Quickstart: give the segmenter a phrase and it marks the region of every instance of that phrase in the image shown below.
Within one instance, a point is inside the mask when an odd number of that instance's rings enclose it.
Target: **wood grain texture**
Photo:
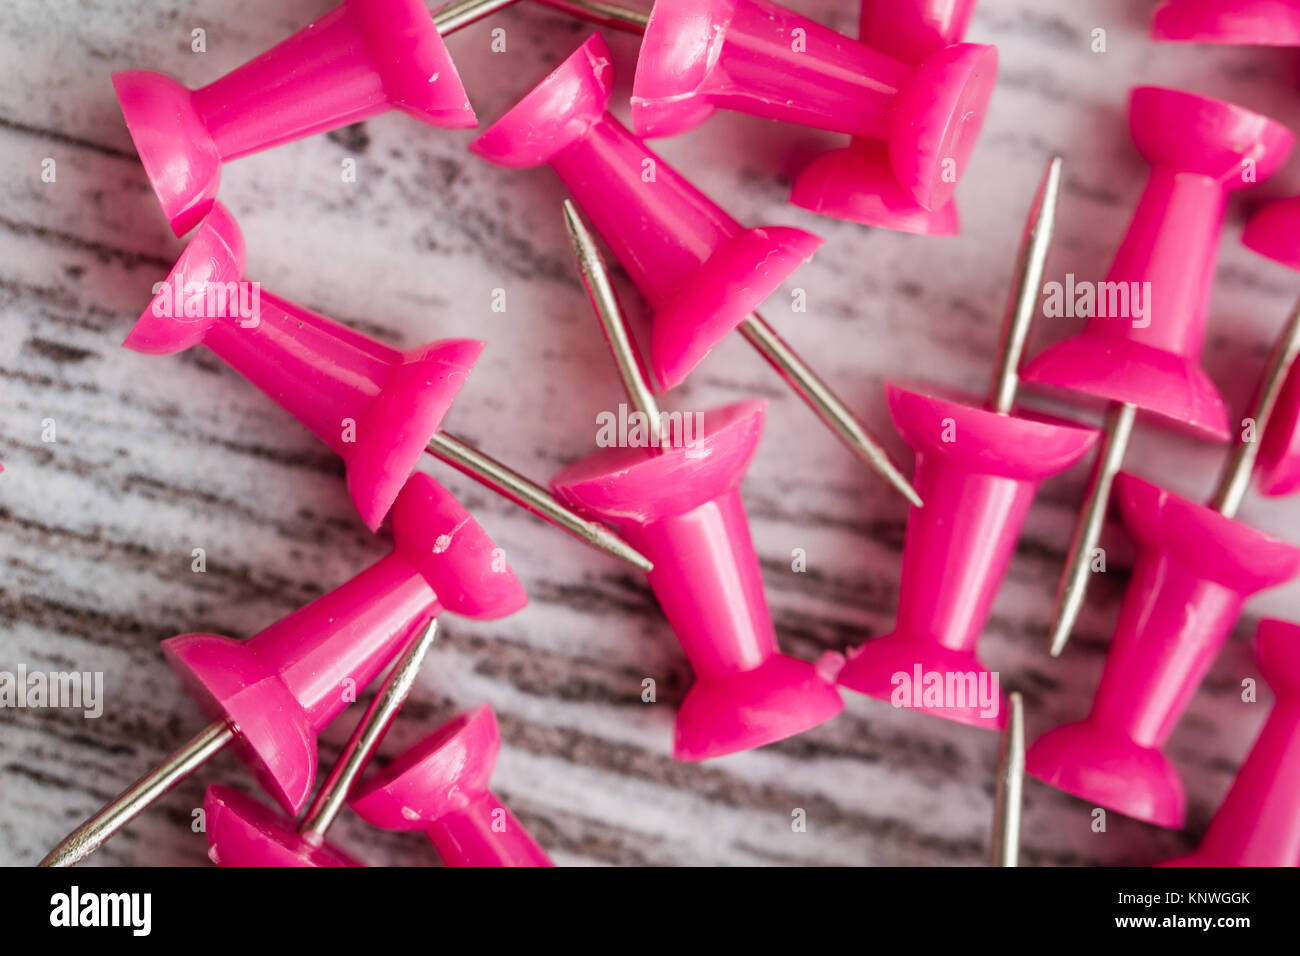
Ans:
[[[0,27],[0,435],[0,669],[104,671],[106,712],[94,721],[68,710],[0,710],[0,864],[33,864],[69,829],[199,728],[201,718],[161,659],[159,640],[187,630],[247,636],[354,574],[387,549],[356,520],[329,451],[204,350],[155,359],[118,346],[181,247],[161,220],[108,83],[111,70],[149,66],[201,86],[325,11],[330,0],[158,2],[8,0]],[[522,614],[491,624],[451,619],[382,752],[396,754],[458,708],[490,701],[505,736],[495,787],[560,864],[980,864],[987,856],[997,740],[991,735],[851,696],[845,715],[793,740],[698,766],[670,760],[671,720],[690,673],[643,580],[433,462],[426,466],[473,510],[506,550],[532,598]],[[1294,51],[1150,45],[1144,32],[1153,3],[1124,0],[984,0],[968,38],[999,44],[1002,74],[985,135],[959,194],[965,229],[960,239],[921,239],[824,220],[785,203],[792,172],[841,138],[728,114],[655,147],[744,222],[798,224],[827,238],[824,249],[764,311],[906,462],[881,398],[885,378],[923,378],[982,393],[986,386],[1022,218],[1048,154],[1065,154],[1065,187],[1048,276],[1101,277],[1146,176],[1125,127],[1126,89],[1141,82],[1186,87],[1261,109],[1300,130]],[[620,401],[617,379],[577,280],[560,217],[561,187],[547,171],[500,171],[465,151],[474,134],[437,131],[392,114],[228,165],[220,194],[246,230],[250,274],[268,289],[398,345],[469,334],[490,343],[447,425],[529,474],[543,479],[592,448],[596,413]],[[808,660],[891,628],[906,507],[834,442],[739,340],[720,347],[668,404],[695,409],[758,394],[771,402],[767,432],[744,489],[783,648]],[[1090,832],[1090,806],[1033,782],[1027,786],[1024,864],[1145,864],[1191,847],[1228,785],[1270,703],[1241,704],[1240,679],[1258,676],[1249,642],[1259,615],[1296,615],[1298,586],[1256,598],[1169,746],[1189,785],[1188,831],[1164,832],[1112,814],[1107,834]],[[1026,696],[1030,736],[1085,712],[1102,663],[1132,548],[1117,527],[1107,532],[1113,568],[1095,582],[1077,637],[1060,661],[1046,656],[1046,623],[1084,471],[1081,467],[1043,487],[981,646],[987,661]],[[1242,218],[1263,199],[1300,191],[1300,164],[1233,204],[1219,265],[1205,364],[1235,408],[1243,407],[1300,279],[1239,247]],[[576,47],[590,28],[523,3],[448,40],[484,125]],[[222,756],[101,850],[93,865],[203,863],[207,841],[189,825],[207,783],[252,784],[235,758]],[[1223,451],[1142,428],[1134,442],[1129,468],[1193,497],[1213,486]],[[435,857],[423,837],[374,831],[345,813],[332,837],[371,864],[428,865]],[[1300,506],[1251,497],[1242,519],[1298,540]],[[852,33],[856,3],[791,0],[797,9]],[[610,34],[621,82],[614,100],[624,116],[637,40]],[[1074,331],[1074,321],[1040,321],[1032,349]],[[346,716],[326,732],[323,761],[331,760],[356,716]],[[658,680],[658,703],[640,702],[645,676]],[[206,29],[208,53],[190,52],[192,28]],[[1089,51],[1092,29],[1107,30],[1108,53]],[[807,290],[808,313],[789,311],[792,289]],[[507,53],[489,51],[490,30],[505,29]],[[808,572],[791,572],[791,549],[806,549]],[[791,832],[792,809],[807,810],[807,833]],[[357,183],[340,182],[344,159],[357,160]],[[42,159],[57,161],[57,182],[41,182]],[[196,547],[206,549],[207,572],[189,570]],[[495,288],[506,289],[506,313],[490,310]],[[42,441],[44,420],[55,421],[57,442]]]

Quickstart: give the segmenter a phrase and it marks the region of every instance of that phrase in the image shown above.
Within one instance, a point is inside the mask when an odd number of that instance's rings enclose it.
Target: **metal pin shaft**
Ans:
[[[1092,553],[1099,541],[1108,507],[1114,478],[1120,469],[1129,443],[1136,416],[1136,406],[1126,403],[1111,403],[1108,409],[1100,445],[1085,495],[1085,501],[1072,535],[1065,569],[1058,589],[1056,613],[1052,631],[1050,653],[1055,658],[1063,651],[1081,609],[1091,572]]]
[[[644,34],[649,18],[649,13],[595,0],[540,0],[546,5],[581,19],[606,27],[636,34]]]
[[[995,800],[995,810],[993,844],[993,865],[1007,867],[1018,866],[1025,769],[1025,737],[1022,694],[1013,691],[1009,696],[1010,713],[1000,749]]]
[[[1037,306],[1042,279],[1054,229],[1056,209],[1060,186],[1062,158],[1054,155],[1048,163],[1027,220],[1015,268],[1013,289],[1004,321],[993,382],[988,401],[989,409],[1000,415],[1007,415],[1013,407],[1019,382],[1017,371]]]
[[[1272,350],[1269,360],[1259,384],[1249,416],[1254,422],[1254,441],[1239,441],[1230,455],[1210,503],[1211,507],[1230,518],[1235,516],[1248,488],[1264,434],[1278,397],[1300,350],[1300,301],[1292,311]]]
[[[435,617],[427,622],[392,669],[364,714],[300,822],[298,829],[299,835],[315,841],[321,840],[342,809],[353,785],[373,755],[409,693],[428,651],[435,641],[438,625]]]
[[[82,861],[171,788],[187,777],[235,738],[235,731],[226,720],[218,720],[209,725],[163,762],[130,786],[111,802],[62,840],[38,865],[42,867],[67,867]]]
[[[449,433],[441,431],[430,440],[427,449],[430,454],[579,539],[631,564],[644,572],[653,571],[653,563],[604,526],[580,517],[556,500],[547,490]]]
[[[505,7],[513,5],[518,0],[456,0],[433,13],[432,20],[440,35],[445,36],[488,16]]]
[[[661,446],[660,411],[658,403],[628,329],[625,318],[611,284],[605,265],[592,236],[570,199],[563,202],[564,216],[587,293],[601,324],[604,335],[614,357],[619,374],[633,407],[647,420],[651,447],[657,450]]]
[[[877,441],[834,393],[760,315],[754,313],[741,322],[738,330],[817,415],[859,458],[863,459],[916,507],[923,507],[922,499]]]

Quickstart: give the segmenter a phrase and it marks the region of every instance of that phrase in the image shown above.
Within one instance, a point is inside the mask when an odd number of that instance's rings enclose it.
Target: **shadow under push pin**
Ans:
[[[1155,13],[1150,34],[1156,41],[1249,45],[1300,46],[1300,3],[1295,0],[1167,0]]]
[[[565,214],[585,284],[634,405],[646,422],[661,422],[654,446],[604,449],[560,472],[551,485],[565,501],[610,521],[656,561],[647,578],[695,673],[695,681],[679,708],[675,723],[674,758],[696,761],[754,748],[797,734],[830,719],[844,708],[840,695],[814,665],[779,652],[739,486],[759,440],[765,413],[764,402],[749,400],[706,412],[690,437],[664,420],[641,373],[640,364],[593,240],[572,205],[566,202]]]
[[[650,563],[608,529],[575,515],[539,486],[443,430],[442,421],[482,349],[482,342],[465,339],[441,340],[406,351],[392,348],[295,304],[264,291],[244,279],[245,249],[237,223],[219,201],[191,240],[159,292],[124,342],[126,347],[145,354],[171,354],[202,343],[302,423],[344,459],[349,493],[364,523],[375,531],[423,454],[427,452],[508,499],[588,543],[646,571]]]
[[[125,120],[152,187],[175,234],[184,235],[207,214],[217,194],[222,163],[281,144],[355,123],[392,109],[401,110],[432,126],[457,129],[478,124],[453,62],[440,37],[510,4],[515,0],[473,0],[452,4],[432,17],[422,0],[347,0],[268,51],[207,86],[191,91],[165,74],[145,69],[113,73],[112,80]]]
[[[1022,381],[1091,395],[1109,402],[1101,444],[1070,545],[1059,589],[1051,642],[1052,656],[1061,654],[1082,606],[1114,479],[1122,465],[1138,409],[1208,440],[1224,441],[1229,435],[1226,405],[1200,363],[1217,253],[1228,193],[1273,176],[1291,150],[1295,136],[1280,123],[1232,104],[1170,89],[1142,87],[1132,91],[1129,128],[1139,150],[1153,169],[1106,279],[1095,293],[1093,313],[1083,332],[1046,349],[1022,370]]]
[[[1025,227],[991,390],[983,403],[934,389],[909,391],[892,384],[886,387],[891,414],[901,434],[916,451],[915,482],[927,505],[910,513],[903,551],[896,626],[892,632],[850,651],[837,679],[841,685],[879,699],[895,701],[904,692],[901,706],[985,729],[1003,728],[1007,717],[996,678],[977,657],[977,646],[1039,483],[1078,462],[1096,442],[1096,431],[1042,417],[1014,414],[1016,370],[1035,311],[1052,233],[1062,165],[1054,156],[1045,171]]]
[[[351,809],[370,824],[388,830],[422,830],[429,836],[445,866],[507,867],[553,866],[552,861],[508,808],[489,790],[489,783],[500,748],[500,732],[492,709],[484,704],[460,714],[371,777],[363,781],[350,802]]]
[[[855,137],[848,146],[822,154],[796,176],[790,198],[791,203],[829,217],[910,233],[952,237],[960,232],[959,213],[954,199],[932,210],[922,207],[907,189],[900,185],[892,167],[888,145],[880,140]],[[906,64],[915,65],[962,38],[971,19],[976,0],[860,0],[859,41]]]
[[[424,474],[410,478],[393,508],[394,551],[344,584],[244,642],[213,634],[186,634],[163,641],[163,654],[213,723],[66,838],[40,864],[63,867],[82,860],[168,790],[232,741],[266,790],[287,813],[296,814],[306,802],[315,778],[317,734],[348,706],[344,687],[364,688],[410,643],[413,626],[445,611],[472,618],[495,619],[519,610],[527,601],[521,585],[483,529],[447,491]]]
[[[921,503],[914,490],[874,438],[832,391],[754,310],[822,244],[820,239],[797,228],[775,227],[745,229],[654,154],[607,111],[613,83],[612,57],[604,40],[598,33],[585,41],[567,60],[469,147],[491,162],[511,168],[551,165],[654,308],[650,358],[656,378],[664,388],[676,387],[724,336],[737,328],[838,438],[915,504]]]
[[[221,866],[262,867],[289,866],[361,866],[359,862],[326,841],[324,836],[345,804],[349,792],[375,752],[412,687],[421,666],[436,637],[437,621],[433,618],[421,630],[387,676],[301,820],[296,822],[271,810],[262,803],[226,786],[210,786],[204,799],[205,828],[210,847],[209,858]]]
[[[1025,768],[1025,733],[1022,695],[1018,692],[1008,694],[1008,717],[999,754],[998,771],[995,794],[995,807],[992,849],[992,862],[994,866],[1015,867],[1019,865],[1019,856]]]
[[[1300,549],[1233,519],[1249,484],[1259,442],[1243,441],[1235,447],[1209,506],[1201,506],[1125,473],[1118,477],[1117,494],[1124,519],[1138,543],[1138,554],[1088,718],[1050,730],[1029,749],[1027,764],[1030,775],[1091,802],[1159,826],[1182,827],[1185,815],[1185,792],[1179,773],[1163,752],[1164,745],[1240,615],[1245,600],[1256,592],[1285,583],[1300,574]],[[1281,384],[1300,349],[1300,308],[1297,304],[1271,357],[1250,414],[1263,432]]]
[[[1284,621],[1267,619],[1259,623],[1256,644],[1259,666],[1276,696],[1275,704],[1232,786],[1212,820],[1196,852],[1164,862],[1162,866],[1239,867],[1300,867],[1300,626]]]

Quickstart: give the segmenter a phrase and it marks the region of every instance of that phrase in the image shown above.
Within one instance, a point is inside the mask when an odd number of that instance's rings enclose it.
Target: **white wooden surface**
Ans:
[[[151,359],[118,346],[180,248],[156,207],[115,104],[108,74],[121,68],[154,67],[201,86],[327,10],[330,0],[156,2],[9,0],[0,16],[0,532],[0,669],[104,671],[106,712],[96,721],[67,710],[0,710],[0,864],[31,864],[72,827],[202,724],[157,647],[170,634],[204,629],[244,637],[349,577],[387,549],[354,518],[333,456],[266,399],[204,351]],[[671,718],[690,675],[642,579],[430,462],[505,547],[532,599],[524,613],[490,624],[452,620],[383,751],[392,755],[458,708],[489,700],[506,737],[495,786],[560,864],[976,864],[986,859],[996,738],[852,696],[845,715],[792,741],[698,766],[670,760]],[[840,138],[728,114],[657,148],[745,223],[796,223],[827,238],[823,252],[788,284],[808,291],[809,312],[791,315],[780,292],[765,311],[907,461],[882,404],[883,379],[918,377],[976,391],[985,388],[1024,210],[1049,152],[1066,156],[1065,186],[1050,276],[1101,277],[1146,175],[1125,131],[1126,89],[1141,82],[1182,86],[1259,108],[1300,130],[1295,50],[1157,46],[1146,41],[1147,0],[983,0],[968,38],[1000,46],[1002,76],[983,138],[960,194],[965,230],[959,240],[921,239],[825,220],[785,204],[791,172]],[[490,343],[447,424],[540,479],[592,448],[595,414],[620,400],[615,374],[576,279],[558,211],[563,191],[548,171],[499,171],[465,151],[474,134],[441,132],[394,114],[228,165],[221,194],[246,231],[251,275],[272,290],[397,344],[470,334]],[[672,401],[691,409],[758,394],[771,402],[767,432],[744,489],[784,649],[808,659],[891,628],[906,508],[821,430],[738,339],[719,349]],[[1091,833],[1088,805],[1031,781],[1024,830],[1025,864],[1145,864],[1191,846],[1225,790],[1269,704],[1242,705],[1238,681],[1257,674],[1249,644],[1255,618],[1300,611],[1294,585],[1256,599],[1168,748],[1186,776],[1192,806],[1187,833],[1164,832],[1112,814],[1107,834]],[[1116,567],[1095,585],[1077,638],[1060,661],[1046,656],[1045,628],[1083,468],[1044,486],[981,647],[986,660],[1026,694],[1031,736],[1087,710],[1132,551],[1117,528],[1107,538]],[[1205,364],[1234,407],[1243,406],[1300,279],[1239,247],[1242,218],[1263,199],[1300,191],[1300,164],[1234,204],[1221,255]],[[448,40],[484,126],[568,54],[591,28],[524,2]],[[207,844],[189,825],[207,782],[252,785],[240,764],[223,756],[98,853],[94,864],[202,864]],[[1131,453],[1130,468],[1194,497],[1212,487],[1223,453],[1143,428]],[[435,857],[422,837],[375,832],[345,814],[333,837],[369,863],[429,864]],[[1297,504],[1250,498],[1242,519],[1298,540]],[[848,32],[857,29],[852,0],[791,0],[796,8]],[[611,33],[625,103],[637,40]],[[1073,331],[1074,321],[1039,322],[1034,347]],[[351,726],[351,715],[326,733],[326,762]],[[642,677],[659,679],[659,704],[640,703]],[[489,52],[489,31],[506,30],[507,53]],[[207,53],[190,52],[192,28],[207,30]],[[1089,51],[1094,28],[1107,30],[1108,53]],[[507,312],[490,311],[491,289],[507,289]],[[790,571],[794,547],[807,550],[808,572]],[[206,549],[207,573],[190,572],[194,547]],[[807,810],[807,833],[791,832],[792,809]],[[358,182],[339,181],[347,157],[358,161]],[[42,159],[57,161],[57,182],[41,181]],[[57,442],[42,441],[43,420],[55,420]]]

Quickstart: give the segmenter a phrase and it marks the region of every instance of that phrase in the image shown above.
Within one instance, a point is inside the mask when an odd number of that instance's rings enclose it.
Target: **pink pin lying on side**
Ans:
[[[1096,443],[1096,431],[1044,418],[1013,414],[1017,365],[1038,300],[1060,182],[1060,158],[1052,158],[1027,219],[991,393],[984,403],[930,389],[912,392],[890,384],[886,391],[895,425],[916,451],[915,480],[927,506],[910,513],[904,547],[895,630],[853,649],[839,674],[840,685],[903,707],[986,729],[1004,728],[1008,716],[999,683],[976,656],[976,648],[1039,483],[1076,463]]]
[[[1217,389],[1200,364],[1219,241],[1229,193],[1267,179],[1276,172],[1291,151],[1295,136],[1278,122],[1229,103],[1169,89],[1142,87],[1132,91],[1129,126],[1137,147],[1153,169],[1104,284],[1084,283],[1077,300],[1088,320],[1083,332],[1043,350],[1022,372],[1024,382],[1086,394],[1110,403],[1103,437],[1060,585],[1051,643],[1052,656],[1060,655],[1081,609],[1114,478],[1120,470],[1139,408],[1155,416],[1156,421],[1217,442],[1229,437],[1227,409]]]
[[[326,833],[345,804],[349,792],[378,747],[414,683],[420,667],[437,634],[437,619],[430,620],[394,665],[301,820],[296,822],[241,793],[223,786],[209,787],[204,800],[205,820],[210,860],[222,866],[287,866],[310,867],[361,866],[359,862],[325,840]]]
[[[1032,776],[1086,800],[1159,826],[1182,827],[1185,815],[1185,791],[1179,774],[1162,749],[1239,617],[1247,597],[1283,583],[1300,574],[1300,549],[1233,519],[1249,484],[1260,443],[1247,439],[1236,446],[1209,506],[1201,506],[1126,473],[1118,476],[1117,495],[1123,516],[1138,544],[1138,554],[1090,713],[1085,720],[1057,727],[1039,739],[1029,750],[1026,767]],[[1274,350],[1249,417],[1265,430],[1279,390],[1300,349],[1300,305],[1296,306]]]
[[[1265,619],[1259,623],[1256,642],[1259,665],[1276,696],[1275,704],[1229,791],[1212,820],[1197,850],[1160,865],[1209,867],[1230,866],[1300,867],[1300,627],[1289,622]]]
[[[743,228],[634,136],[607,111],[613,83],[612,57],[604,40],[597,33],[469,147],[494,163],[512,168],[551,165],[654,308],[650,352],[655,377],[665,389],[678,385],[725,335],[738,329],[842,441],[914,503],[921,503],[914,490],[873,437],[833,393],[754,310],[822,244],[820,239],[799,229],[777,227]]]
[[[900,184],[891,164],[888,145],[878,140],[855,137],[848,146],[821,155],[796,176],[790,198],[791,203],[821,214],[866,225],[925,235],[951,236],[959,233],[959,213],[954,199],[931,211],[920,205]],[[860,0],[859,40],[912,66],[963,37],[976,4],[973,0]]]
[[[345,460],[348,491],[365,524],[376,531],[422,455],[427,452],[585,542],[647,571],[649,562],[606,529],[563,508],[547,491],[442,429],[443,419],[481,352],[482,342],[465,339],[442,340],[401,352],[266,291],[245,279],[245,248],[239,227],[224,205],[218,202],[191,240],[150,305],[124,341],[125,347],[147,354],[171,354],[202,343],[302,423]]]
[[[453,62],[440,36],[513,2],[509,0],[477,0],[453,5],[433,18],[422,0],[343,0],[337,7],[263,54],[207,86],[191,91],[167,75],[146,69],[113,73],[113,84],[129,130],[151,184],[176,235],[187,233],[207,214],[217,193],[222,163],[282,144],[351,124],[397,108],[432,126],[455,129],[475,127],[477,121]]]
[[[484,705],[460,714],[368,779],[362,781],[351,800],[351,809],[372,825],[391,830],[422,830],[428,835],[446,866],[553,866],[552,861],[513,814],[488,788],[500,747],[500,733],[492,708]]]
[[[1296,0],[1167,0],[1154,14],[1151,32],[1152,38],[1158,41],[1250,45],[1300,46],[1300,2]]]
[[[695,681],[679,708],[675,723],[674,758],[693,762],[761,746],[814,727],[843,710],[842,698],[812,664],[780,653],[739,487],[761,435],[766,405],[759,401],[741,402],[702,414],[702,426],[687,435],[683,418],[664,420],[647,383],[595,244],[571,203],[565,203],[565,215],[586,286],[630,396],[649,432],[645,446],[604,449],[560,472],[551,483],[558,496],[612,523],[656,561],[648,579],[695,672]]]
[[[316,735],[347,707],[350,697],[344,689],[364,689],[410,640],[412,626],[445,610],[471,618],[494,619],[513,613],[527,602],[521,585],[485,532],[448,492],[426,475],[413,475],[393,507],[394,551],[349,581],[244,642],[213,634],[186,634],[163,641],[163,654],[213,723],[183,748],[63,841],[42,861],[44,865],[68,865],[84,858],[164,792],[229,743],[237,741],[239,755],[251,766],[263,787],[287,813],[296,813],[305,803],[316,776]]]
[[[675,135],[697,125],[720,108],[886,142],[893,171],[903,190],[925,209],[940,209],[950,201],[978,138],[997,77],[997,50],[991,46],[964,43],[940,47],[912,66],[768,0],[657,0],[649,18],[637,65],[632,98],[632,126],[643,137]]]

